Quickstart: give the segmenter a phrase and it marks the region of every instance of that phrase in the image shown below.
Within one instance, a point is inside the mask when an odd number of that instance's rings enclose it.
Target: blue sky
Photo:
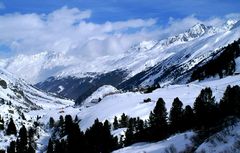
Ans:
[[[102,23],[108,21],[114,21],[125,20],[133,18],[159,18],[158,22],[161,24],[168,22],[169,17],[178,18],[182,18],[193,14],[200,19],[204,19],[215,16],[222,16],[231,13],[238,13],[240,10],[240,0],[166,0],[102,0],[2,0],[1,2],[4,4],[5,8],[0,10],[1,14],[17,12],[24,13],[49,13],[64,6],[72,7],[76,7],[82,10],[88,9],[92,10],[92,14],[91,21],[98,23]]]
[[[197,23],[203,23],[209,25],[220,25],[226,21],[230,17],[235,17],[240,18],[240,0],[149,0],[0,0],[0,57],[8,57],[20,54],[34,54],[43,51],[54,51],[83,56],[89,56],[94,58],[98,56],[121,53],[125,51],[133,45],[145,40],[159,39],[182,32]]]

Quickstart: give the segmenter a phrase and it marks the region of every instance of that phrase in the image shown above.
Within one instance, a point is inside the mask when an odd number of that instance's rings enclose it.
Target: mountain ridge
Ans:
[[[194,39],[202,36],[206,34],[212,35],[223,31],[227,31],[231,29],[236,21],[237,20],[228,20],[223,27],[206,26],[200,23],[197,24],[192,27],[184,32],[174,36],[171,36],[167,38],[162,40],[158,40],[144,41],[139,44],[135,45],[131,48],[122,54],[115,57],[111,56],[106,56],[98,58],[92,62],[86,61],[81,62],[78,57],[76,57],[63,53],[51,51],[44,51],[37,54],[31,55],[20,55],[8,59],[4,59],[0,64],[0,66],[8,70],[9,71],[19,75],[20,77],[25,78],[32,83],[37,83],[46,80],[49,76],[62,77],[71,76],[78,77],[82,77],[87,76],[91,73],[103,73],[112,71],[118,69],[129,69],[128,62],[125,66],[124,64],[124,60],[127,61],[133,59],[130,54],[135,54],[141,56],[145,56],[143,52],[152,49],[156,44],[159,49],[163,49],[175,43],[183,43]],[[135,67],[129,68],[132,72],[131,76],[135,75],[144,69],[152,66],[156,64],[153,60],[135,72],[133,72]],[[106,66],[104,65],[110,65],[113,67]],[[130,57],[126,59],[127,55]],[[137,58],[133,60],[138,60]],[[27,75],[31,73],[31,75]],[[153,59],[153,57],[150,58]]]

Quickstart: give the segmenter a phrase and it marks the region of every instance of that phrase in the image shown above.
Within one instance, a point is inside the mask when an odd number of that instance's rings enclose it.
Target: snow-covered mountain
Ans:
[[[67,54],[59,52],[49,51],[40,52],[40,53],[32,55],[18,55],[14,57],[7,59],[1,59],[0,65],[9,71],[13,72],[23,78],[24,78],[32,83],[37,83],[44,80],[50,76],[61,77],[72,76],[79,77],[91,75],[91,72],[96,75],[96,73],[100,73],[109,72],[118,69],[127,69],[130,73],[129,75],[130,77],[140,72],[145,69],[154,65],[158,62],[163,60],[162,56],[158,57],[155,55],[158,54],[167,53],[168,48],[173,46],[177,46],[181,44],[187,43],[202,36],[209,37],[218,33],[223,34],[231,29],[236,26],[236,20],[228,20],[224,25],[220,27],[206,26],[203,24],[197,24],[183,33],[161,40],[144,41],[134,46],[128,50],[123,54],[116,56],[108,56],[100,57],[95,60],[91,61],[82,61],[77,57],[71,56]],[[219,44],[220,47],[226,45],[224,41],[222,44]],[[178,50],[174,50],[174,52],[178,52]],[[166,54],[169,56],[171,54]]]
[[[173,69],[180,66],[184,69],[185,72],[193,68],[199,63],[210,56],[211,54],[216,52],[221,48],[240,38],[240,28],[236,20],[228,20],[225,24],[218,27],[208,26],[202,24],[198,24],[180,34],[161,40],[144,41],[139,44],[134,46],[122,54],[117,56],[104,56],[91,61],[82,60],[76,57],[56,52],[44,52],[34,55],[22,55],[2,61],[0,65],[10,71],[34,83],[38,83],[37,87],[47,91],[54,92],[70,98],[83,100],[86,98],[99,87],[106,84],[112,85],[120,89],[130,89],[135,87],[152,85],[157,81],[162,83],[174,83],[176,77],[183,74],[171,74],[172,76],[166,74]],[[184,77],[186,82],[189,77]],[[182,80],[177,80],[181,82]]]

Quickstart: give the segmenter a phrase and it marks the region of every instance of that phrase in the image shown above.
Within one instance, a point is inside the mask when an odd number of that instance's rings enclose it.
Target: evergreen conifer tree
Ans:
[[[7,153],[16,153],[16,145],[15,141],[11,141],[10,144],[10,145],[7,149]]]
[[[133,118],[130,118],[129,120],[128,127],[125,133],[125,141],[124,142],[125,146],[128,146],[134,143],[134,123]]]
[[[33,147],[31,143],[29,143],[27,151],[27,153],[35,153],[35,149]]]
[[[64,121],[63,117],[64,116],[60,115],[59,120],[59,124],[58,125],[59,127],[63,127]]]
[[[195,125],[195,116],[192,108],[190,107],[192,106],[187,105],[184,110],[183,115],[183,123],[182,123],[184,127],[183,128],[184,130],[188,130],[193,128]]]
[[[74,121],[76,123],[80,122],[79,121],[78,116],[76,114]]]
[[[239,95],[240,91],[240,87],[238,86],[232,86],[234,87],[228,86],[225,91],[224,94],[224,95],[220,102],[220,106],[221,112],[224,116],[224,117],[234,115],[240,116],[240,93]]]
[[[113,129],[115,130],[119,128],[119,125],[117,117],[115,115],[113,125]]]
[[[47,153],[53,153],[54,152],[53,149],[53,143],[51,139],[49,139],[47,151]]]
[[[27,152],[27,146],[28,142],[27,135],[27,131],[24,125],[20,128],[19,133],[19,139],[18,137],[19,140],[17,148],[18,148],[18,153],[23,153]]]
[[[54,119],[51,117],[49,119],[49,128],[53,128],[55,123]]]
[[[126,116],[124,112],[121,116],[120,120],[119,121],[121,129],[122,128],[123,128],[128,126],[128,122],[129,118],[127,115]]]
[[[194,103],[194,109],[196,117],[196,123],[200,126],[209,126],[209,125],[214,123],[214,119],[215,121],[217,114],[216,116],[216,111],[217,107],[215,102],[215,98],[212,95],[212,90],[210,88],[206,88],[202,90],[200,94],[196,99]]]
[[[178,99],[180,98],[175,98],[172,104],[172,107],[170,111],[169,118],[170,124],[172,131],[172,132],[176,133],[174,132],[181,132],[183,129],[183,107],[182,109],[183,103]]]
[[[6,130],[6,134],[9,135],[13,134],[16,135],[17,131],[16,132],[16,127],[14,123],[12,118],[10,118],[10,121]]]
[[[169,133],[167,129],[168,129],[167,116],[167,111],[166,109],[164,100],[161,98],[159,98],[154,109],[150,114],[149,119],[150,130],[149,132],[150,140],[157,141],[155,140],[160,140],[166,137]]]

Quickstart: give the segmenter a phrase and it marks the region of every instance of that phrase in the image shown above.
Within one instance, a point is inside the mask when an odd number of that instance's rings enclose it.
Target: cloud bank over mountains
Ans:
[[[4,50],[7,47],[12,56],[19,54],[33,54],[44,51],[53,51],[86,58],[85,59],[108,55],[113,55],[122,53],[127,50],[131,46],[144,40],[158,39],[179,33],[183,31],[197,23],[203,23],[207,25],[219,25],[226,21],[227,18],[239,18],[240,14],[229,14],[224,17],[215,17],[205,20],[200,20],[193,15],[180,19],[169,18],[169,22],[165,26],[157,24],[160,19],[153,18],[145,19],[133,19],[113,22],[107,21],[104,23],[95,23],[91,21],[92,11],[90,10],[80,10],[77,8],[70,8],[65,6],[48,14],[44,14],[28,13],[29,14],[15,13],[0,15],[0,50]],[[4,53],[0,51],[2,55]]]

